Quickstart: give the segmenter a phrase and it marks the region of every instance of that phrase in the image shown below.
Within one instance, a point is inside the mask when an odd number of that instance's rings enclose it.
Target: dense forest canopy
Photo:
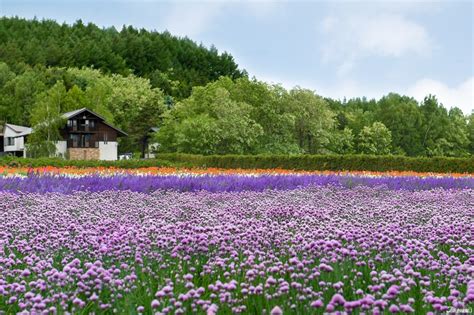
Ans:
[[[102,29],[92,23],[84,24],[80,19],[72,25],[60,24],[51,20],[28,20],[17,18],[4,18],[0,18],[0,60],[12,66],[22,62],[31,66],[40,65],[47,67],[92,67],[108,74],[113,73],[124,75],[132,74],[149,79],[152,86],[160,88],[167,94],[178,97],[184,97],[188,96],[193,86],[206,84],[217,79],[221,76],[228,76],[234,78],[240,77],[246,73],[239,70],[231,55],[225,52],[220,54],[215,47],[207,48],[194,42],[187,38],[178,38],[167,32],[161,33],[148,31],[143,29],[139,30],[129,26],[117,31],[114,27]]]
[[[59,24],[53,21],[30,21],[17,18],[0,18],[0,121],[23,125],[56,127],[52,124],[40,124],[46,120],[55,122],[59,113],[87,106],[130,134],[122,140],[118,150],[125,152],[138,152],[141,142],[151,126],[161,128],[154,138],[160,143],[159,151],[208,154],[308,153],[313,154],[396,154],[412,156],[465,156],[474,154],[474,114],[465,115],[456,106],[448,110],[432,95],[428,95],[421,103],[410,97],[391,93],[379,99],[356,98],[342,101],[323,97],[310,90],[298,87],[288,90],[279,85],[272,85],[247,77],[245,70],[240,70],[230,54],[218,52],[214,47],[208,49],[185,38],[177,38],[168,33],[152,32],[125,27],[119,32],[113,28],[102,29],[90,23],[85,26],[80,20],[73,25]],[[55,132],[37,127],[32,139],[39,142],[47,135],[54,138]],[[43,110],[48,106],[48,114]]]

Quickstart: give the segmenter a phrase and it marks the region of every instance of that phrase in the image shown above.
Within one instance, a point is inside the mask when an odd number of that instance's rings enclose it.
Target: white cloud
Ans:
[[[164,25],[167,30],[174,35],[191,37],[199,34],[208,29],[213,23],[223,8],[223,3],[219,2],[198,3],[196,2],[178,2],[172,6],[174,7],[165,15],[167,16],[164,22]]]
[[[190,37],[198,35],[206,31],[211,28],[217,28],[216,21],[227,10],[240,11],[245,14],[249,14],[256,19],[265,19],[271,17],[282,10],[283,3],[268,1],[252,1],[230,2],[222,0],[216,0],[214,1],[178,1],[174,2],[171,11],[166,13],[166,18],[163,25],[171,34],[179,36],[186,36]]]
[[[333,84],[326,84],[314,81],[307,81],[299,79],[294,80],[292,79],[284,79],[274,76],[256,75],[256,78],[271,84],[280,84],[287,89],[291,89],[297,86],[315,91],[315,93],[324,97],[329,97],[341,100],[345,98],[348,99],[358,97],[366,97],[369,99],[375,98],[377,99],[389,93],[392,90],[382,90],[376,91],[361,85],[356,81],[352,79],[342,79]]]
[[[423,79],[416,82],[412,87],[408,89],[406,93],[420,101],[424,99],[424,97],[430,94],[436,95],[438,99],[446,108],[459,107],[466,114],[470,114],[474,109],[474,77],[470,77],[459,85],[454,87],[450,87],[440,81],[429,79]]]
[[[314,90],[318,94],[324,97],[328,97],[341,100],[345,98],[348,99],[358,97],[364,97],[378,99],[387,94],[393,92],[413,97],[420,102],[430,94],[435,95],[439,101],[447,108],[458,107],[467,115],[474,111],[474,77],[470,77],[456,86],[451,87],[439,81],[430,79],[422,79],[407,87],[396,87],[375,89],[359,84],[356,80],[344,78],[333,84],[323,84],[319,82],[312,81],[290,80],[273,77],[268,77],[261,75],[257,75],[257,79],[265,81],[269,83],[280,84],[287,89],[297,86]]]
[[[266,19],[271,18],[283,11],[286,4],[284,2],[265,0],[257,1],[253,1],[250,0],[246,1],[233,3],[236,5],[242,5],[243,9],[245,10],[253,16],[258,19]]]
[[[430,54],[433,47],[432,42],[427,32],[423,26],[409,19],[398,13],[386,12],[361,13],[357,12],[350,14],[344,14],[328,16],[321,22],[320,29],[326,39],[322,46],[323,58],[324,62],[334,62],[339,64],[337,73],[341,76],[345,75],[350,72],[357,62],[361,59],[373,56],[395,57],[396,58],[408,55],[426,56]]]

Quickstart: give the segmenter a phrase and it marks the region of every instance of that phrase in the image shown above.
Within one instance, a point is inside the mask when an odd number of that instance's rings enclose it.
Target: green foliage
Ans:
[[[209,49],[186,38],[180,38],[173,36],[167,32],[159,33],[154,31],[138,30],[130,26],[124,26],[120,32],[113,28],[102,29],[91,23],[85,25],[80,19],[71,26],[66,24],[61,25],[51,20],[30,20],[2,17],[0,21],[0,59],[10,65],[24,63],[32,66],[37,65],[43,65],[49,67],[92,67],[100,70],[105,73],[115,73],[127,76],[131,72],[138,76],[151,79],[154,87],[160,88],[170,95],[181,98],[188,96],[193,86],[202,85],[215,80],[222,76],[228,76],[235,78],[243,76],[244,72],[240,71],[232,56],[225,52],[220,54],[214,46]]]
[[[253,79],[242,78],[234,81],[224,77],[203,87],[195,87],[190,97],[178,103],[166,115],[156,140],[161,144],[160,151],[208,154],[298,153],[305,152],[329,152],[331,133],[335,126],[333,115],[324,100],[312,91],[296,88],[288,92],[280,86],[271,86]]]
[[[390,154],[391,150],[391,143],[392,139],[390,130],[382,123],[378,122],[374,122],[371,127],[365,126],[359,134],[359,151],[364,154],[383,155]]]
[[[177,38],[167,33],[150,32],[127,27],[119,31],[112,28],[102,29],[91,23],[85,25],[79,20],[72,26],[48,20],[39,21],[0,17],[0,123],[10,123],[29,126],[35,120],[49,98],[53,98],[51,88],[65,87],[58,106],[61,113],[84,107],[91,109],[119,128],[128,133],[129,137],[120,139],[119,152],[144,152],[146,136],[151,127],[160,127],[157,137],[160,152],[172,152],[202,154],[350,154],[354,153],[460,157],[472,155],[474,151],[473,117],[469,118],[455,107],[448,111],[433,95],[427,96],[421,104],[409,97],[391,93],[379,100],[360,98],[340,101],[322,97],[309,90],[297,87],[290,90],[248,78],[245,71],[239,70],[229,53],[219,53],[215,46],[208,49],[186,38]],[[38,131],[32,137],[32,143],[39,143],[43,135]],[[41,156],[49,152],[51,148],[41,148]]]
[[[412,98],[405,96],[401,96],[397,94],[392,93],[380,99],[375,114],[378,121],[382,122],[391,132],[394,150],[400,153],[405,153],[411,156],[422,155],[424,151],[421,132],[423,116],[418,107],[418,103]]]
[[[66,92],[64,86],[61,82],[58,82],[49,90],[38,95],[37,100],[31,112],[31,125],[33,126],[33,130],[32,134],[28,136],[26,146],[26,151],[29,157],[47,157],[54,156],[56,152],[56,141],[60,140],[60,128],[64,125],[65,121],[61,117],[61,104],[63,104],[66,98]]]
[[[200,155],[178,154],[158,154],[157,159],[161,161],[168,161],[181,166],[196,167],[215,167],[219,168],[268,169],[277,168],[293,170],[322,170],[341,171],[408,171],[427,172],[450,173],[474,173],[474,158],[429,157],[413,157],[386,155],[385,156],[377,155],[212,155],[208,156]]]
[[[0,165],[12,167],[43,167],[47,166],[60,167],[76,167],[80,168],[93,167],[112,167],[128,169],[132,169],[146,167],[163,167],[180,166],[180,163],[173,163],[169,161],[157,159],[140,160],[136,159],[112,161],[90,160],[69,160],[58,158],[49,158],[45,157],[33,158],[20,158],[9,156],[4,156],[0,158]]]
[[[27,158],[4,157],[0,158],[0,165],[17,167],[21,166],[32,167],[54,166],[59,167],[71,166],[80,167],[116,167],[129,169],[144,167],[212,167],[228,169],[238,168],[247,169],[271,169],[276,168],[292,170],[349,171],[405,171],[451,173],[463,173],[474,174],[474,158],[432,157],[434,158],[422,157],[360,155],[200,155],[169,153],[158,154],[156,159],[108,161],[96,161],[86,160],[82,161],[51,158],[39,158],[35,159]]]
[[[331,136],[330,147],[331,152],[338,154],[350,154],[354,153],[354,141],[355,139],[351,129],[346,127],[342,130],[337,130],[333,132]]]
[[[467,126],[469,143],[470,143],[468,149],[470,154],[473,155],[474,155],[474,111],[469,117],[469,121]]]
[[[229,91],[232,99],[248,104],[251,108],[250,117],[262,127],[263,132],[258,138],[258,142],[254,150],[255,153],[265,153],[284,154],[301,153],[295,137],[295,121],[296,117],[287,105],[288,93],[284,88],[278,85],[271,85],[254,79],[250,80],[246,78],[237,79],[234,84],[227,78],[222,78],[217,82]]]
[[[312,91],[298,87],[291,90],[287,96],[287,104],[295,118],[295,133],[299,146],[304,153],[317,154],[327,153],[330,142],[331,133],[335,127],[334,113],[329,108],[325,100]]]
[[[236,153],[234,154],[252,153],[252,148],[256,145],[258,138],[262,133],[262,127],[251,118],[251,108],[248,104],[232,100],[229,91],[216,82],[203,87],[196,87],[189,98],[178,103],[165,117],[162,127],[158,133],[157,140],[165,150],[189,153],[215,154]]]
[[[42,73],[32,69],[28,68],[23,72],[17,75],[14,74],[8,70],[8,66],[4,63],[0,63],[4,71],[5,71],[2,79],[3,81],[0,87],[0,119],[4,121],[11,122],[21,125],[28,125],[30,121],[30,113],[36,101],[37,95],[46,90],[45,79]]]

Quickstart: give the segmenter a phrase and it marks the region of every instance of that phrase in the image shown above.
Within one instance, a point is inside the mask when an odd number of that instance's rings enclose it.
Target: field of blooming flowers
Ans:
[[[292,173],[285,171],[160,170],[46,169],[25,170],[3,169],[0,180],[0,313],[58,313],[181,314],[190,313],[213,314],[317,314],[337,312],[360,313],[466,313],[474,311],[474,177],[468,175],[349,173]]]

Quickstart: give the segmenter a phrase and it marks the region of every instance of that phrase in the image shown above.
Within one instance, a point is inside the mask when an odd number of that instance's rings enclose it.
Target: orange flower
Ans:
[[[132,169],[126,169],[114,167],[92,167],[80,168],[72,166],[60,167],[50,166],[29,168],[25,167],[14,167],[0,166],[0,174],[12,175],[17,174],[25,174],[31,172],[42,174],[64,174],[77,175],[100,174],[104,175],[125,174],[139,174],[162,175],[184,174],[207,175],[205,174],[216,175],[233,175],[237,174],[244,175],[254,175],[271,174],[278,175],[303,174],[308,175],[312,174],[317,175],[348,175],[371,176],[414,176],[418,177],[437,176],[462,177],[472,177],[474,174],[460,173],[434,173],[424,172],[402,171],[377,172],[369,171],[300,171],[280,169],[230,169],[208,168],[185,168],[163,167],[148,167]]]

